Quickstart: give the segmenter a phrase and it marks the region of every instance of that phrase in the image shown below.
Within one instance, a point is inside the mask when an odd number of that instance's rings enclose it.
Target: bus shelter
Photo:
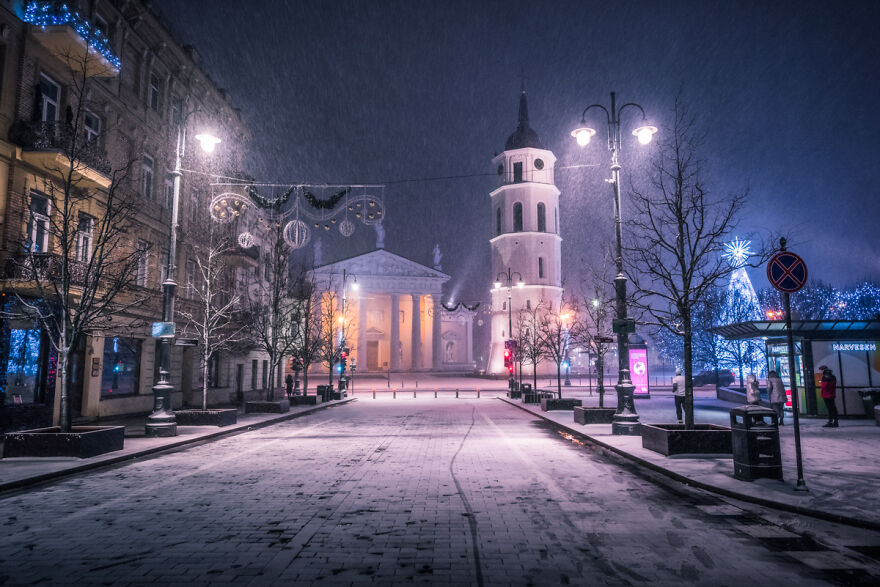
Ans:
[[[831,368],[837,377],[838,390],[836,401],[840,415],[848,416],[868,415],[861,391],[872,388],[880,388],[880,357],[876,351],[880,342],[880,320],[855,321],[847,320],[792,320],[792,335],[794,342],[794,369],[801,413],[809,415],[827,415],[826,410],[820,396],[821,365]],[[769,370],[777,371],[785,384],[790,398],[791,394],[789,372],[786,324],[782,321],[750,321],[711,328],[711,331],[729,340],[759,339],[764,341]]]

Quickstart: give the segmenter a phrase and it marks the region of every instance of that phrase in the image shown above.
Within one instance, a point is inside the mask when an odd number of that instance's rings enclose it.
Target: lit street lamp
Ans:
[[[635,331],[635,321],[627,317],[626,294],[626,279],[623,268],[621,225],[620,166],[618,156],[621,145],[620,126],[620,116],[623,110],[629,107],[637,108],[642,113],[642,124],[632,132],[642,145],[648,144],[657,131],[656,127],[647,124],[644,110],[639,104],[629,103],[616,107],[615,92],[612,92],[610,110],[599,104],[592,104],[583,110],[580,126],[570,133],[581,147],[586,146],[596,131],[586,125],[585,115],[590,109],[599,108],[605,112],[608,129],[608,147],[611,153],[611,164],[613,193],[614,197],[616,241],[615,260],[617,275],[614,281],[616,296],[616,317],[613,321],[613,331],[617,334],[618,358],[618,382],[615,387],[617,394],[617,408],[612,425],[612,433],[619,435],[639,435],[639,418],[635,409],[633,395],[634,387],[630,378],[628,336]]]
[[[163,282],[163,322],[153,324],[153,337],[159,338],[159,363],[158,374],[153,386],[154,404],[152,413],[146,418],[145,435],[149,437],[168,437],[177,435],[177,426],[176,419],[171,409],[173,386],[170,381],[171,357],[171,349],[175,336],[174,309],[177,284],[175,278],[176,268],[175,264],[180,194],[181,164],[185,149],[186,133],[185,118],[178,126],[175,168],[172,173],[173,181],[173,196],[167,260],[166,261],[166,276]],[[210,153],[221,140],[209,134],[195,135],[204,151]]]

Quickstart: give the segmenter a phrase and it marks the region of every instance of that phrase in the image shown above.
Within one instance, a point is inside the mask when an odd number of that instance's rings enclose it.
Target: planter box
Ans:
[[[8,433],[4,435],[4,457],[70,457],[87,458],[123,449],[125,428],[121,426],[73,426],[70,433],[61,433],[60,427],[52,427]]]
[[[583,425],[594,424],[612,424],[613,417],[616,412],[616,408],[580,407],[573,408],[575,422]]]
[[[274,401],[251,401],[245,403],[245,413],[284,413],[288,412],[290,408],[290,404],[289,400],[285,399],[284,400]]]
[[[509,391],[509,397],[512,399],[520,399],[522,396],[522,392],[519,390],[511,390],[513,391]]]
[[[319,405],[322,401],[322,397],[315,395],[307,395],[303,396],[291,396],[291,405]]]
[[[571,410],[582,405],[582,401],[579,399],[565,398],[543,398],[541,401],[541,411],[566,410]]]
[[[732,440],[730,428],[712,424],[695,424],[693,430],[686,430],[684,424],[649,424],[641,423],[642,447],[649,449],[667,456],[682,454],[732,454]]]
[[[220,427],[237,424],[237,409],[209,409],[207,410],[195,409],[173,411],[178,425],[185,426],[216,426]]]
[[[552,398],[554,394],[546,392],[542,392],[523,392],[522,397],[523,403],[530,404],[540,404],[542,399],[547,398]]]

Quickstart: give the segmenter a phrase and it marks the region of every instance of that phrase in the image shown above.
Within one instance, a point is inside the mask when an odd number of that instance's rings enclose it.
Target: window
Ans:
[[[268,389],[268,361],[263,359],[262,364],[262,385],[263,389]]]
[[[255,390],[257,389],[258,373],[258,360],[253,358],[252,362],[251,383],[251,389]]]
[[[161,94],[162,84],[160,78],[155,72],[151,72],[149,77],[148,100],[149,108],[158,113],[161,113]]]
[[[526,308],[530,310],[531,308],[531,304],[530,299],[527,299],[526,304]]]
[[[502,223],[502,211],[500,207],[496,209],[496,235],[500,235],[502,231],[501,225]]]
[[[544,258],[539,256],[538,261],[538,268],[539,278],[544,278],[545,276],[544,262]]]
[[[40,75],[39,89],[41,94],[40,101],[40,120],[43,122],[53,122],[58,120],[60,97],[60,86],[45,74]]]
[[[169,252],[168,248],[163,248],[160,252],[159,256],[160,272],[160,284],[164,283],[167,277],[167,267]]]
[[[514,176],[513,183],[519,183],[523,182],[523,162],[516,162],[513,166],[513,172]]]
[[[84,131],[86,142],[97,144],[101,133],[101,119],[96,115],[90,112],[84,112]]]
[[[38,195],[32,192],[29,205],[30,215],[28,233],[28,249],[35,253],[44,252],[48,249],[49,207],[49,202],[48,198],[42,195]]]
[[[546,225],[545,204],[541,202],[537,204],[537,230],[540,232],[546,232]]]
[[[198,222],[198,211],[200,198],[200,194],[199,190],[192,188],[190,191],[190,197],[191,219],[193,223]]]
[[[142,162],[142,175],[141,190],[143,197],[152,198],[153,182],[153,159],[149,154],[144,154]]]
[[[523,207],[522,203],[516,202],[513,207],[513,214],[514,232],[519,232],[523,231]]]
[[[187,295],[189,297],[193,297],[195,292],[194,290],[195,284],[195,264],[193,260],[187,260],[185,267],[185,283]]]
[[[164,185],[165,207],[172,210],[174,188],[174,176],[172,172],[166,172],[165,183]]]
[[[142,341],[140,339],[116,337],[109,337],[104,339],[103,364],[101,386],[101,397],[136,394],[138,390],[139,368]]]
[[[502,310],[506,311],[507,309],[507,302],[503,302]]]
[[[76,239],[76,248],[75,255],[76,261],[86,263],[91,260],[93,240],[94,218],[87,214],[80,212],[78,218],[77,232]]]
[[[148,269],[148,259],[147,252],[150,244],[143,240],[138,240],[137,245],[137,254],[136,285],[143,287],[147,285]]]
[[[182,124],[183,120],[183,100],[178,96],[173,96],[171,100],[171,121],[173,125],[178,126]]]
[[[221,383],[220,358],[221,353],[219,351],[215,351],[209,358],[208,363],[208,386],[212,388],[217,388],[222,387]]]

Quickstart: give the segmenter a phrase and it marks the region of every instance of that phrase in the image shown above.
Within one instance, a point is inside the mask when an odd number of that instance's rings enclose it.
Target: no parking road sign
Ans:
[[[767,268],[767,276],[771,285],[778,290],[785,293],[793,293],[799,290],[805,285],[808,275],[807,267],[802,258],[792,252],[786,251],[781,251],[773,256],[768,263]]]

